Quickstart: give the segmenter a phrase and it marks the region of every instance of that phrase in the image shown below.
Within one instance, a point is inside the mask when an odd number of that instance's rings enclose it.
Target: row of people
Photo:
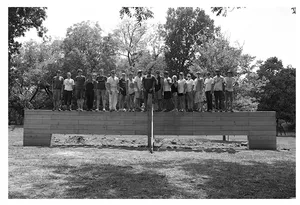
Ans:
[[[78,74],[73,81],[69,71],[65,80],[61,75],[61,71],[57,71],[57,75],[53,79],[52,85],[53,95],[53,110],[60,110],[62,93],[64,102],[68,110],[71,110],[72,96],[74,93],[77,100],[77,110],[82,112],[85,99],[88,110],[92,110],[95,101],[96,111],[99,111],[100,100],[102,103],[104,112],[107,99],[108,98],[110,111],[117,111],[116,107],[118,102],[120,111],[125,111],[125,102],[129,111],[142,111],[141,106],[143,101],[145,106],[148,100],[148,95],[151,94],[154,100],[154,106],[156,111],[193,111],[194,102],[198,111],[203,111],[204,92],[207,104],[207,111],[211,112],[213,108],[212,103],[212,96],[214,93],[216,111],[223,111],[223,96],[225,96],[225,110],[232,111],[233,93],[233,89],[235,81],[230,70],[227,77],[220,76],[220,70],[216,70],[216,75],[212,78],[209,72],[206,74],[205,79],[201,72],[196,72],[197,78],[193,80],[191,74],[187,74],[187,78],[185,78],[183,72],[179,73],[179,79],[175,74],[170,78],[167,70],[161,76],[159,71],[156,72],[156,76],[152,75],[152,69],[148,70],[146,75],[143,76],[140,69],[135,77],[130,72],[127,77],[124,72],[119,79],[116,75],[115,71],[111,71],[110,77],[105,77],[101,69],[97,75],[89,75],[87,78],[82,75],[82,71],[80,68],[77,72]],[[147,111],[147,106],[144,107],[143,111]]]

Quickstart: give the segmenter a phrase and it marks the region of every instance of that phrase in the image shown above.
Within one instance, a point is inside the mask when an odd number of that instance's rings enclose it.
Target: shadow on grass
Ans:
[[[251,161],[244,164],[211,159],[205,160],[201,160],[168,161],[170,160],[149,163],[139,164],[142,168],[138,170],[131,166],[120,166],[108,164],[83,164],[76,166],[67,165],[47,166],[40,167],[41,169],[50,170],[48,177],[38,183],[33,184],[30,193],[36,193],[35,195],[29,194],[25,195],[21,193],[10,191],[9,198],[74,198],[78,199],[85,198],[94,198],[103,199],[116,198],[123,199],[128,198],[132,199],[137,198],[141,199],[146,198],[212,198],[214,199],[227,198],[235,199],[240,198],[257,198],[261,199],[268,198],[288,198],[295,197],[295,162],[287,161],[277,161],[273,163],[263,163]],[[188,191],[185,187],[190,187]]]
[[[219,160],[204,160],[196,163],[183,161],[181,165],[176,165],[166,162],[151,165],[151,168],[155,167],[158,168],[165,168],[176,167],[181,170],[183,170],[190,176],[191,176],[195,179],[190,182],[194,184],[194,188],[203,191],[207,194],[207,198],[218,199],[228,198],[229,199],[249,199],[253,198],[257,199],[274,198],[294,198],[296,195],[296,182],[295,173],[296,167],[295,162],[289,161],[277,161],[273,163],[262,163],[254,161],[249,161],[245,164],[236,163]]]
[[[187,146],[180,147],[176,146],[172,146],[162,147],[164,148],[154,146],[153,150],[156,152],[172,151],[179,152],[207,152],[222,153],[226,152],[232,154],[234,154],[240,151],[246,149],[236,148],[229,148],[209,147],[211,148],[198,147],[194,148]],[[82,145],[76,144],[78,145],[53,145],[49,148],[87,148],[108,149],[116,149],[120,150],[120,149],[124,150],[135,151],[146,151],[150,149],[145,145],[132,146],[128,145],[129,146],[107,145],[94,145],[80,144]]]
[[[87,198],[98,198],[102,199],[119,198],[123,199],[128,198],[134,199],[135,198],[169,198],[181,196],[185,198],[191,198],[192,196],[186,193],[184,189],[179,189],[168,182],[166,175],[160,174],[154,171],[142,171],[140,172],[136,170],[131,166],[118,166],[107,164],[101,165],[89,164],[85,164],[80,166],[47,166],[46,169],[53,169],[54,176],[60,175],[65,177],[63,180],[67,182],[60,183],[58,186],[63,188],[63,196],[57,197],[53,195],[47,196],[46,191],[43,198],[74,198],[78,199]],[[42,189],[47,187],[47,183],[34,185],[34,189]],[[55,180],[56,176],[52,179]]]

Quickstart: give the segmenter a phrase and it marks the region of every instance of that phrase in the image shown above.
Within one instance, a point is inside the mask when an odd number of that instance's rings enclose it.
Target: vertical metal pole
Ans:
[[[148,146],[150,153],[153,153],[153,109],[152,98],[152,94],[148,94],[148,101],[146,107],[147,105],[148,111]]]

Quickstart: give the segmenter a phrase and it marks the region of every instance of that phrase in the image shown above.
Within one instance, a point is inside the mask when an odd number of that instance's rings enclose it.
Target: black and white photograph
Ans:
[[[169,199],[150,203],[179,203],[176,199],[232,199],[215,203],[235,202],[239,199],[290,199],[287,203],[296,203],[296,67],[299,59],[296,42],[297,38],[296,1],[288,1],[284,4],[248,4],[243,2],[232,4],[226,1],[215,3],[197,1],[187,2],[150,2],[146,3],[126,1],[107,2],[86,0],[82,1],[54,3],[12,1],[4,6],[6,22],[2,27],[8,28],[8,35],[2,36],[8,49],[3,52],[3,67],[8,66],[7,79],[2,87],[7,88],[8,101],[4,100],[3,107],[9,109],[4,113],[3,130],[8,130],[3,144],[5,155],[1,157],[8,166],[3,175],[7,181],[3,195],[8,203],[20,203],[17,199],[98,199],[95,203],[111,203],[110,199],[119,199],[116,203],[145,203],[136,199]],[[198,204],[203,201],[192,201]],[[73,203],[61,201],[57,203]],[[89,203],[84,201],[74,203]]]

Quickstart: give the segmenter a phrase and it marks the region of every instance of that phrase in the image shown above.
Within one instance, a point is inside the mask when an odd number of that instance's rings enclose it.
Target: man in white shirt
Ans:
[[[220,70],[218,69],[216,69],[216,75],[213,79],[212,90],[213,93],[214,91],[215,103],[215,107],[216,111],[222,112],[222,106],[223,102],[222,101],[223,95],[224,77],[220,75]]]
[[[211,77],[210,73],[208,71],[207,76],[204,82],[205,86],[205,93],[207,104],[207,111],[210,112],[212,111],[212,91],[211,93],[213,80]]]
[[[67,78],[65,79],[63,83],[64,95],[64,103],[66,107],[67,105],[67,110],[71,111],[72,109],[71,110],[72,98],[72,93],[74,89],[75,83],[73,79],[71,79],[71,74],[69,71],[67,74]]]
[[[111,76],[107,79],[107,83],[108,89],[107,89],[109,93],[109,108],[111,112],[114,111],[116,111],[116,107],[118,96],[118,89],[119,81],[118,77],[115,76],[115,72],[113,69],[111,72]]]
[[[134,83],[135,87],[134,86],[135,94],[134,98],[135,110],[137,111],[141,111],[141,106],[142,90],[142,71],[140,70],[139,69],[137,75],[134,79]]]
[[[187,104],[188,109],[186,110],[189,112],[193,112],[193,94],[194,86],[194,82],[191,77],[191,74],[187,74],[186,86],[186,90]]]
[[[165,107],[164,112],[168,112],[172,110],[172,95],[171,90],[172,80],[169,76],[169,75],[168,71],[164,71],[164,75],[163,88],[163,93],[165,104],[164,102]]]

